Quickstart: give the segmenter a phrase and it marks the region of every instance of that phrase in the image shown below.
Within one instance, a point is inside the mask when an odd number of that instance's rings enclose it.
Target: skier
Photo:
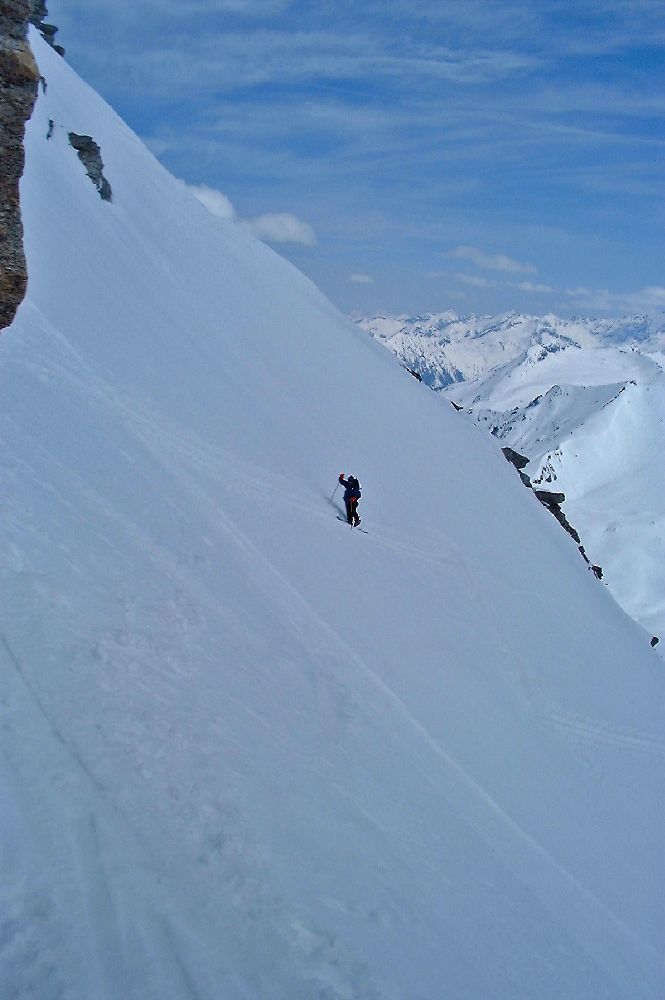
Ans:
[[[344,497],[343,497],[346,509],[347,520],[350,525],[354,526],[358,526],[361,520],[358,514],[357,509],[358,502],[361,496],[361,491],[359,482],[354,476],[350,476],[345,480],[344,473],[340,473],[339,478],[339,483],[345,487]]]

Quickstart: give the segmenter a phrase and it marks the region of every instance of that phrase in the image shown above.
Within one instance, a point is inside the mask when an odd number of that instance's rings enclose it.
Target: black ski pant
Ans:
[[[357,506],[358,502],[357,498],[350,498],[344,500],[346,509],[347,520],[349,524],[357,525],[361,522],[357,512]]]

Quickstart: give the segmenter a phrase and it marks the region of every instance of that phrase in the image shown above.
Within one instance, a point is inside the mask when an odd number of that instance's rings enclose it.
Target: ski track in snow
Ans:
[[[665,757],[665,740],[660,740],[650,736],[645,736],[638,731],[622,730],[600,720],[586,720],[554,714],[550,714],[547,718],[555,727],[596,744],[602,744],[641,754],[659,757]]]
[[[405,704],[335,631],[313,611],[301,594],[273,567],[222,511],[218,510],[218,518],[243,553],[248,566],[254,566],[253,578],[261,583],[267,596],[276,592],[287,595],[282,609],[284,617],[303,633],[303,621],[309,620],[312,626],[311,647],[313,660],[320,654],[320,634],[325,634],[337,645],[343,658],[355,664],[397,710],[400,716],[444,765],[445,782],[440,776],[433,787],[436,793],[455,803],[467,820],[494,849],[503,843],[505,863],[514,866],[514,839],[518,839],[525,853],[522,869],[517,869],[516,874],[530,881],[545,903],[554,893],[554,882],[563,881],[571,892],[565,912],[558,915],[566,925],[597,926],[598,957],[604,954],[608,929],[616,936],[617,954],[621,949],[622,938],[628,938],[641,955],[645,969],[662,966],[662,955],[638,939],[636,935],[563,868],[531,837],[510,818],[483,788],[477,784],[411,714]],[[598,725],[585,724],[551,715],[551,721],[558,726],[623,749],[662,754],[664,745],[656,740],[609,731]],[[379,537],[378,543],[415,558],[438,562],[435,557],[412,546],[387,541]],[[294,503],[291,493],[284,491],[280,498],[294,508],[307,509],[305,503]],[[620,965],[614,970],[618,981],[633,974]],[[534,886],[533,867],[539,870],[538,886]],[[636,997],[640,985],[635,981]],[[243,488],[249,483],[245,477]]]
[[[58,906],[71,910],[72,902],[78,897],[89,933],[89,996],[99,997],[162,1000],[162,988],[172,991],[174,982],[181,984],[178,995],[189,1000],[218,997],[221,982],[220,969],[204,972],[205,966],[191,967],[193,941],[182,947],[182,916],[178,918],[179,930],[174,929],[169,913],[173,904],[162,897],[161,877],[148,876],[153,888],[146,899],[146,875],[154,869],[154,844],[146,843],[129,817],[50,718],[3,634],[0,645],[20,682],[42,722],[34,724],[34,731],[43,730],[36,753],[51,772],[54,785],[69,768],[62,755],[70,759],[83,782],[92,788],[100,815],[119,823],[129,836],[125,849],[132,854],[141,873],[141,895],[132,901],[132,912],[117,913],[115,896],[121,885],[119,870],[127,864],[127,856],[114,858],[114,878],[107,871],[97,811],[85,811],[74,823],[73,839],[53,825],[41,832],[27,802],[26,834],[4,845],[19,857],[31,842],[33,857],[55,855],[59,869],[69,871],[69,885],[57,891],[66,894],[66,901],[48,896],[36,899],[33,910],[0,924],[0,960],[16,965],[16,975],[6,982],[12,996],[27,997],[36,989],[40,998],[68,998],[66,953],[60,955],[60,968],[50,965],[50,951],[41,955],[49,921]],[[233,892],[241,899],[247,889],[269,921],[285,947],[299,954],[292,956],[294,975],[289,996],[303,1000],[311,996],[341,1000],[355,996],[389,1000],[398,996],[386,983],[383,987],[358,964],[350,967],[338,952],[333,938],[324,938],[318,930],[303,923],[296,911],[264,893],[257,870],[249,870],[243,875],[239,869],[231,874]],[[241,998],[284,996],[280,985],[274,993],[268,981],[258,980],[253,988],[229,973],[225,996]],[[218,948],[214,929],[190,907],[187,914],[187,933],[208,944],[206,963]],[[21,760],[16,781],[35,778]],[[188,879],[185,869],[179,877],[172,869],[170,878]],[[5,911],[10,914],[16,905],[10,898]],[[57,936],[60,928],[54,923],[53,934]],[[87,796],[81,789],[82,804]],[[155,974],[145,977],[145,969]]]
[[[355,665],[385,698],[417,740],[439,763],[422,765],[435,794],[447,800],[522,879],[530,884],[545,904],[554,896],[561,899],[560,883],[566,886],[564,909],[556,915],[567,926],[597,927],[598,961],[606,955],[608,926],[616,938],[616,954],[622,953],[626,938],[642,958],[645,970],[660,960],[658,954],[643,943],[501,809],[498,803],[432,737],[395,692],[368,665],[313,609],[286,577],[279,573],[225,512],[221,503],[189,475],[193,471],[204,472],[209,482],[224,480],[224,490],[281,504],[292,517],[314,519],[334,533],[330,507],[316,500],[294,497],[292,485],[251,466],[233,462],[233,476],[225,476],[231,457],[181,433],[175,434],[147,415],[138,423],[134,411],[115,397],[114,402],[132,421],[131,431],[162,464],[168,454],[173,476],[187,476],[188,489],[219,530],[232,540],[246,565],[248,574],[270,602],[279,593],[280,614],[308,645],[313,663],[320,657],[322,639],[335,648],[340,658]],[[91,813],[79,821],[76,855],[87,906],[96,962],[99,995],[131,995],[129,984],[122,979],[132,961],[117,962],[124,953],[121,926],[115,909],[104,864],[97,818]],[[556,727],[577,736],[631,751],[662,755],[665,747],[657,740],[615,730],[601,722],[586,722],[552,714],[548,720]],[[403,541],[376,525],[366,541],[368,545],[388,549],[413,561],[422,561],[466,574],[467,586],[474,575],[467,570],[461,548],[451,541],[446,555]],[[111,806],[138,842],[142,853],[148,852],[127,816],[109,802],[108,791],[49,717],[4,635],[1,643],[57,743],[68,752],[106,806]],[[283,928],[297,928],[288,934],[291,946],[302,952],[300,962],[319,952],[318,935],[284,911],[279,922]],[[333,990],[336,976],[329,970],[338,966],[337,956],[326,973],[317,958],[309,975]],[[153,558],[173,579],[184,575],[181,568],[153,546]],[[181,960],[179,975],[189,996],[199,996]],[[632,972],[623,968],[619,958],[614,977],[627,985]],[[515,865],[515,839],[521,844],[521,865]],[[340,979],[335,997],[350,996]],[[238,704],[261,724],[268,725],[246,705]],[[100,389],[99,401],[108,404],[109,394]],[[267,906],[278,913],[281,905],[274,901]],[[634,996],[640,996],[639,983],[633,981]],[[149,547],[146,538],[136,538],[143,547]],[[480,603],[486,600],[475,586]],[[365,989],[376,990],[368,979]],[[202,591],[196,601],[206,598]],[[125,531],[134,531],[128,522]],[[173,931],[163,931],[173,939]],[[358,978],[358,968],[350,978]]]

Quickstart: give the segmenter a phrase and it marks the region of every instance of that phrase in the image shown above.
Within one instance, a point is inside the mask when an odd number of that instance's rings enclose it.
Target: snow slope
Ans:
[[[665,637],[665,462],[665,374],[656,356],[614,348],[573,348],[553,354],[534,346],[510,363],[486,375],[445,391],[461,405],[468,407],[479,424],[486,426],[498,439],[531,459],[526,470],[535,484],[544,484],[565,492],[567,516],[580,533],[591,560],[604,566],[604,579],[623,608],[650,633]]]
[[[533,317],[512,313],[501,316],[459,317],[450,312],[419,317],[371,317],[357,323],[432,387],[468,410],[479,424],[531,460],[526,471],[536,484],[552,484],[567,495],[566,512],[576,528],[582,531],[584,545],[594,563],[602,565],[608,586],[623,608],[651,634],[665,636],[665,563],[662,557],[665,534],[665,486],[662,457],[665,450],[663,352],[657,349],[665,337],[662,321],[644,316],[612,320],[563,320],[555,316]]]
[[[0,342],[2,468],[0,670],[0,984],[2,996],[106,1000],[419,998],[658,998],[664,991],[663,766],[665,739],[662,666],[639,630],[586,570],[571,541],[520,484],[489,438],[398,368],[388,354],[337,313],[310,282],[261,243],[207,213],[39,37],[31,38],[47,85],[29,127],[22,194],[30,277],[29,296]],[[329,500],[340,467],[362,479],[365,536],[337,522]],[[103,204],[67,141],[68,130],[91,134],[99,144],[115,200]]]

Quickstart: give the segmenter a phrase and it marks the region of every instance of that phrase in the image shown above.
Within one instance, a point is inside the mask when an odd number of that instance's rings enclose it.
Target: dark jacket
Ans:
[[[339,482],[345,487],[344,502],[352,499],[359,500],[361,496],[360,484],[358,482],[354,477],[350,477],[347,481],[343,476],[339,476]]]

